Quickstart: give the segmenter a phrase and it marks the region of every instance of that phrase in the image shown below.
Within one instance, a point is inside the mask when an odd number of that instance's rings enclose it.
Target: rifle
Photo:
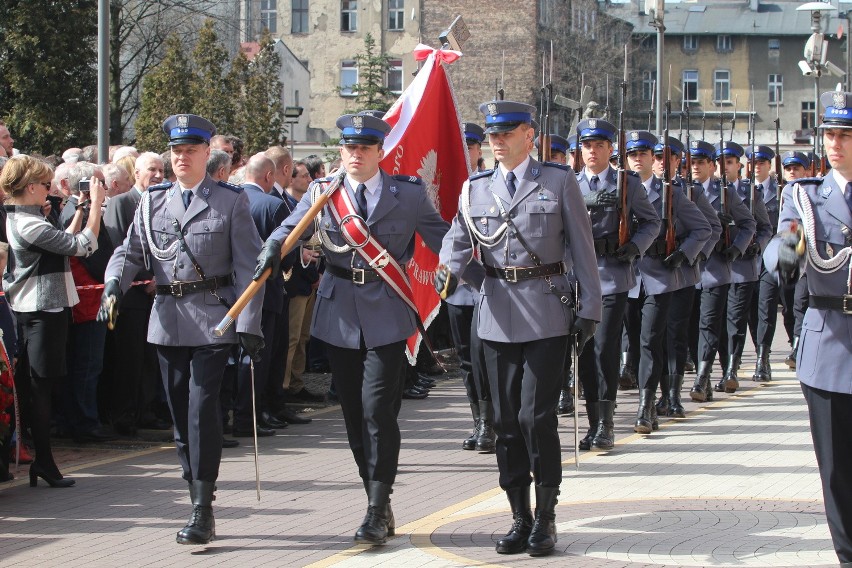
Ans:
[[[544,147],[545,141],[545,122],[546,104],[545,99],[547,90],[546,85],[546,69],[545,54],[542,54],[542,79],[540,91],[540,105],[539,120],[540,130],[538,140],[538,147],[537,158],[539,162],[543,162],[545,157],[546,152]]]
[[[733,141],[733,134],[735,129],[737,109],[737,96],[735,96],[733,114],[731,120],[731,125],[730,136],[729,141]]]
[[[671,147],[669,141],[669,121],[671,109],[671,65],[669,71],[669,79],[667,99],[665,103],[665,127],[663,135],[663,169],[662,216],[662,221],[665,227],[665,236],[666,256],[672,254],[676,247],[676,235],[673,211],[672,181],[670,162],[671,164]]]
[[[781,106],[776,104],[776,117],[774,121],[775,127],[775,151],[774,166],[777,180],[777,198],[780,208],[783,184],[783,168],[780,153],[780,114],[779,107]]]
[[[701,140],[705,140],[706,118],[706,105],[702,104],[703,115],[702,118],[702,129]]]
[[[685,156],[687,173],[686,174],[686,184],[687,196],[690,201],[694,201],[694,182],[691,170],[692,163],[690,150],[691,146],[690,125],[690,119],[689,106],[688,102],[685,102],[684,109],[686,120],[686,135]]]
[[[652,129],[652,120],[654,109],[655,96],[656,86],[656,78],[652,82],[652,88],[650,106],[648,112],[648,129],[649,133]]]
[[[543,53],[542,60],[542,76],[540,120],[540,128],[538,156],[539,162],[551,162],[550,113],[553,89],[552,81],[553,59],[553,45],[551,40],[551,52],[549,81],[545,81],[546,71],[546,57]]]
[[[722,213],[729,215],[728,211],[727,186],[728,186],[724,151],[724,136],[723,113],[721,105],[720,107],[720,115],[719,119],[720,133],[720,140],[719,159],[721,181],[720,186],[720,203]],[[730,247],[730,240],[729,223],[722,226],[724,243],[726,247]]]
[[[747,142],[751,149],[751,153],[748,162],[748,178],[751,187],[750,190],[751,193],[749,206],[750,214],[754,217],[755,190],[756,184],[756,179],[755,164],[756,158],[755,154],[756,150],[755,145],[755,120],[754,91],[752,85],[752,108],[749,114],[749,121],[747,137]]]
[[[503,51],[502,54],[501,70],[500,85],[499,89],[497,91],[497,100],[504,100],[505,93],[504,84],[504,79],[505,57],[505,51]]]
[[[627,204],[627,190],[628,176],[625,165],[626,153],[626,134],[624,126],[624,118],[625,102],[627,94],[627,45],[625,45],[624,52],[624,65],[623,80],[621,83],[621,105],[619,114],[618,137],[618,160],[617,183],[617,193],[616,193],[619,218],[618,237],[619,246],[623,246],[629,242],[630,238],[629,222]]]

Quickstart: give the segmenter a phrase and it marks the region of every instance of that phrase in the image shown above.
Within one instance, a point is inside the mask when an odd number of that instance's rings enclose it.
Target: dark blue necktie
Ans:
[[[593,175],[590,179],[590,191],[593,192],[597,192],[599,188],[599,178],[597,175]]]
[[[844,195],[846,203],[852,213],[852,182],[848,182],[846,186]]]
[[[182,194],[183,202],[185,209],[188,209],[190,204],[192,200],[193,194],[192,190],[184,190]]]
[[[362,183],[357,186],[356,191],[356,199],[360,212],[359,212],[361,217],[366,220],[368,216],[368,209],[366,197],[365,193],[366,189],[366,185]]]
[[[506,178],[507,184],[507,188],[511,197],[514,197],[516,191],[516,187],[515,182],[516,178],[515,173],[511,171],[507,173]]]

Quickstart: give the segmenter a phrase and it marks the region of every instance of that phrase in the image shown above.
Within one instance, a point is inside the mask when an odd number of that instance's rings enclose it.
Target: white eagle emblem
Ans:
[[[440,211],[440,199],[439,195],[440,181],[440,175],[438,171],[437,160],[438,158],[436,150],[430,149],[421,160],[421,167],[417,170],[417,174],[422,180],[427,194],[432,201],[438,211]]]
[[[361,116],[353,116],[352,119],[352,123],[355,130],[356,134],[360,134],[363,127],[363,117]]]
[[[589,119],[589,128],[592,129],[596,129],[597,125],[596,123],[596,119]]]
[[[698,141],[693,140],[691,143],[692,148],[696,148],[696,150],[699,146]]]
[[[177,124],[179,128],[187,128],[188,126],[188,121],[189,117],[185,115],[178,115],[177,118]]]
[[[495,116],[498,114],[498,110],[497,105],[493,103],[489,103],[487,106],[488,111],[491,116]]]
[[[631,132],[631,139],[634,141],[638,141],[639,139],[639,132],[635,131]]]
[[[846,100],[845,93],[836,91],[832,95],[832,99],[833,105],[835,109],[844,109],[846,106]]]

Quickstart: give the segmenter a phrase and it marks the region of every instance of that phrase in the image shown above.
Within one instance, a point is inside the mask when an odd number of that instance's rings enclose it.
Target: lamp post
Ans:
[[[807,3],[798,7],[796,11],[811,11],[811,26],[812,34],[806,43],[804,50],[805,59],[799,62],[799,66],[805,76],[814,76],[814,82],[814,139],[813,143],[814,153],[818,156],[820,151],[817,125],[818,121],[819,97],[819,79],[824,70],[836,74],[837,67],[827,61],[828,41],[824,39],[824,35],[821,31],[821,12],[836,11],[836,7],[824,2],[817,1]]]
[[[657,32],[656,69],[656,115],[655,128],[658,135],[662,133],[662,81],[664,34],[665,30],[664,22],[665,0],[645,0],[645,12],[651,19],[650,26],[656,28]]]
[[[299,122],[299,118],[302,114],[304,109],[300,106],[287,106],[284,110],[284,116],[287,120],[285,121],[288,126],[288,130],[290,141],[290,152],[292,157],[294,151],[294,141],[293,126]]]

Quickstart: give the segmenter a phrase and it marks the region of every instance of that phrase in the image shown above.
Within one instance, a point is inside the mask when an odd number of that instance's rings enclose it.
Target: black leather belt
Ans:
[[[212,290],[232,285],[232,277],[230,276],[218,276],[195,281],[177,281],[164,285],[156,285],[156,294],[175,296],[179,298],[187,294],[203,291]]]
[[[618,238],[615,234],[611,236],[605,237],[593,240],[596,255],[613,255],[618,248]]]
[[[846,315],[852,315],[852,295],[848,294],[842,296],[834,297],[814,295],[809,295],[809,307],[817,309],[823,309],[839,311]]]
[[[358,285],[361,285],[372,282],[380,281],[383,279],[376,270],[356,268],[351,270],[330,264],[327,264],[325,270],[333,275],[340,278],[349,280]]]
[[[565,274],[566,270],[564,262],[548,264],[530,267],[508,267],[500,268],[484,265],[485,272],[488,276],[505,280],[509,282],[516,282],[523,280],[535,278],[540,278],[555,275]]]
[[[665,239],[658,239],[653,241],[649,248],[645,251],[645,255],[651,257],[656,258],[669,256],[666,253],[667,247]],[[675,242],[675,251],[679,248],[681,242],[677,240]]]

